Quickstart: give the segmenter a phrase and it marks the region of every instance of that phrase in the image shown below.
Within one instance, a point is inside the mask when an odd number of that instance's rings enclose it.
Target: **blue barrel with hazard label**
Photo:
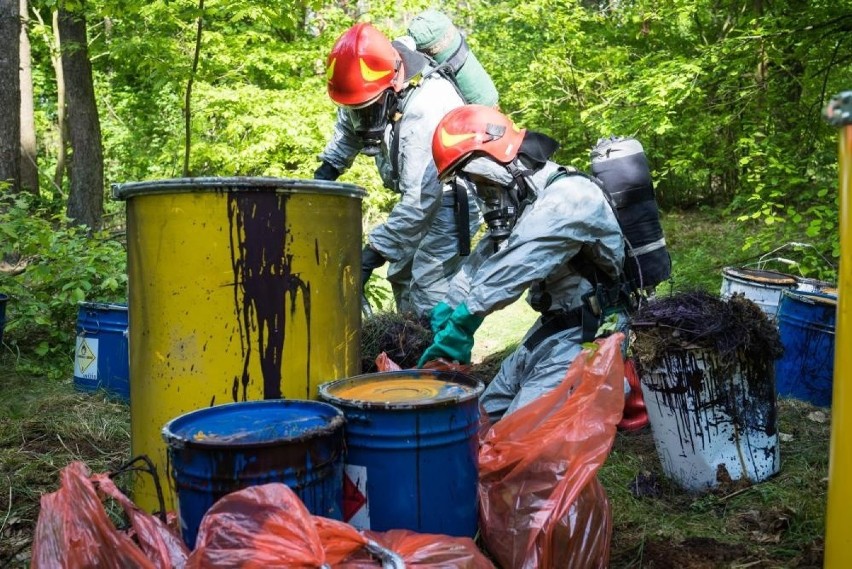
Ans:
[[[345,438],[347,451],[345,464],[343,520],[357,528],[381,531],[397,529],[473,538],[478,528],[478,429],[480,416],[478,398],[484,388],[483,382],[459,373],[430,370],[406,370],[402,371],[360,375],[320,385],[320,398],[343,410],[346,420]]]
[[[76,334],[73,382],[76,389],[81,391],[90,392],[101,390],[110,396],[126,402],[130,401],[130,383],[128,333],[129,329],[128,308],[126,304],[114,303],[81,302],[78,306],[78,317],[76,327]]]

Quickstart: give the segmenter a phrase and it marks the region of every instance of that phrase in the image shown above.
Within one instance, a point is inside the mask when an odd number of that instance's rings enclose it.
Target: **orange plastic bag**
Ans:
[[[206,513],[200,525],[196,548],[187,562],[187,569],[222,569],[229,568],[248,569],[272,567],[315,569],[329,566],[342,569],[370,569],[383,567],[379,557],[391,551],[408,566],[454,569],[493,569],[493,565],[480,553],[471,539],[417,533],[405,530],[395,530],[384,534],[368,532],[364,536],[348,524],[310,514],[299,498],[285,484],[271,483],[241,490],[223,497]]]
[[[31,568],[70,569],[97,567],[131,567],[145,569],[166,569],[183,566],[189,553],[180,538],[171,532],[161,520],[137,508],[114,484],[106,475],[91,476],[89,469],[82,462],[73,462],[61,470],[60,477],[60,489],[52,493],[43,495],[33,543]],[[117,500],[128,516],[135,534],[135,540],[114,526],[102,504],[98,490]]]
[[[187,569],[240,568],[244,569],[274,567],[317,569],[329,563],[336,563],[364,545],[368,541],[353,528],[344,523],[320,518],[317,522],[294,492],[284,484],[272,483],[247,488],[227,495],[218,501],[210,508],[201,521],[195,549],[188,560]],[[324,543],[329,543],[327,551]]]
[[[622,333],[598,341],[599,346],[594,355],[587,349],[576,358],[559,387],[499,421],[486,434],[479,453],[480,480],[479,487],[481,528],[485,546],[502,567],[537,569],[579,567],[607,567],[611,532],[611,512],[605,492],[596,479],[596,473],[610,452],[624,404],[624,366],[621,353]]]
[[[423,567],[447,569],[494,569],[494,565],[480,552],[473,540],[469,538],[417,533],[409,530],[391,530],[386,532],[364,531],[364,535],[378,545],[399,555],[406,567]],[[359,553],[339,565],[335,565],[335,569],[373,569],[382,567],[381,563],[363,553]]]

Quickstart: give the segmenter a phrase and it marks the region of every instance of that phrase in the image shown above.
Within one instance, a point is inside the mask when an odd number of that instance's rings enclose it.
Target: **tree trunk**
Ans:
[[[100,229],[102,223],[104,188],[103,174],[104,170],[100,128],[94,92],[91,64],[89,60],[87,46],[86,21],[82,10],[71,12],[60,6],[59,13],[60,47],[63,72],[66,83],[67,118],[71,155],[69,172],[71,180],[67,211],[69,217],[77,224],[86,225],[93,231]]]
[[[35,124],[30,42],[29,37],[29,31],[28,4],[27,0],[20,0],[21,31],[20,36],[20,84],[21,94],[20,111],[21,160],[20,173],[21,189],[37,195],[39,190],[39,185],[37,161],[37,150]]]
[[[19,49],[20,33],[19,0],[0,0],[0,110],[0,171],[0,184],[9,183],[14,191],[20,190],[20,158],[21,154],[20,139],[20,96]]]
[[[184,113],[185,123],[185,147],[183,171],[183,177],[190,177],[191,128],[191,100],[192,88],[197,71],[199,61],[203,26],[204,4],[204,0],[199,0],[199,15],[197,21],[197,25],[195,47],[193,61],[186,88]]]
[[[57,190],[61,192],[67,158],[67,130],[65,92],[65,84],[60,53],[59,22],[58,11],[54,10],[52,14],[53,43],[51,47],[51,59],[57,83],[57,160],[54,175],[54,184]]]

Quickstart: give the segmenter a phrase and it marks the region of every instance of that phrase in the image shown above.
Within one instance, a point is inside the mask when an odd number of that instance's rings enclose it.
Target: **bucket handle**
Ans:
[[[787,248],[800,247],[811,248],[821,257],[824,262],[834,270],[836,270],[836,266],[828,259],[812,244],[800,242],[788,242],[768,252],[760,257],[757,262],[758,269],[762,269],[765,263],[773,260],[792,266],[799,268],[800,275],[801,273],[800,264],[796,261],[791,260],[781,257],[767,258],[777,252]]]
[[[139,472],[146,473],[152,476],[156,490],[159,508],[159,512],[155,512],[163,523],[167,524],[165,503],[163,493],[156,466],[150,458],[146,455],[138,455],[127,462],[114,471],[108,473],[109,478],[112,479],[117,476],[126,472]],[[145,466],[135,466],[136,463],[143,463]]]
[[[405,569],[405,565],[404,561],[399,555],[392,551],[381,546],[373,540],[369,540],[365,546],[365,548],[368,552],[381,561],[383,569]]]

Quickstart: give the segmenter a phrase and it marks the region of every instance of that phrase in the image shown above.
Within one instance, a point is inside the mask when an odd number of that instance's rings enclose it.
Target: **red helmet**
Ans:
[[[400,55],[385,36],[369,23],[360,23],[353,26],[338,38],[327,59],[327,87],[330,98],[339,105],[354,106],[362,106],[377,98],[382,92],[389,88],[399,91],[402,87],[404,74]]]
[[[456,108],[445,115],[436,128],[432,142],[432,153],[440,177],[445,177],[464,159],[474,153],[482,153],[505,165],[515,159],[527,129],[520,129],[507,117],[492,107],[481,105],[467,105]]]

